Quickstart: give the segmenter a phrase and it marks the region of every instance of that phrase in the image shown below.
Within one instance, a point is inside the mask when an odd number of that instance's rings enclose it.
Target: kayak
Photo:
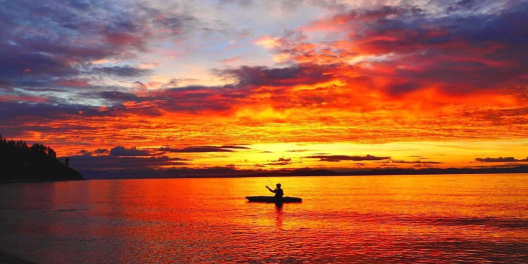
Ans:
[[[276,198],[273,196],[249,196],[245,197],[247,198],[249,202],[256,202],[275,203],[297,203],[302,202],[302,198],[292,197],[288,197]]]

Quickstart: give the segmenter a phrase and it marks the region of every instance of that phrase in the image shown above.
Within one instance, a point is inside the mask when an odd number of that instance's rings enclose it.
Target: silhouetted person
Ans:
[[[65,166],[69,167],[69,157],[66,157],[65,160]]]
[[[276,189],[273,190],[267,186],[266,187],[269,191],[275,193],[275,198],[282,198],[284,194],[283,190],[281,188],[281,184],[279,183],[276,184]]]

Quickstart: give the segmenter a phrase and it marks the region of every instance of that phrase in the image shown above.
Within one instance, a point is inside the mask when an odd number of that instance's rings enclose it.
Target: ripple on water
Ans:
[[[528,263],[528,176],[499,179],[488,177],[484,182],[477,176],[437,177],[358,177],[317,177],[280,179],[282,184],[289,187],[288,192],[306,198],[301,204],[285,204],[281,208],[271,204],[246,204],[245,196],[257,193],[262,187],[258,179],[198,179],[119,181],[98,181],[63,184],[32,185],[25,189],[22,185],[0,186],[1,208],[0,242],[7,250],[39,263],[302,263]],[[70,189],[75,185],[87,195],[78,195]],[[14,199],[2,199],[8,196]]]

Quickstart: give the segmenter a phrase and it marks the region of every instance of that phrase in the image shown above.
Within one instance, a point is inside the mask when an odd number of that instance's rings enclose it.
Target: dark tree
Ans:
[[[83,178],[79,172],[69,167],[69,159],[66,157],[66,164],[61,163],[57,158],[54,150],[42,144],[34,144],[30,147],[26,142],[22,141],[7,140],[0,135],[0,182],[23,181],[51,181],[74,180],[82,180]]]

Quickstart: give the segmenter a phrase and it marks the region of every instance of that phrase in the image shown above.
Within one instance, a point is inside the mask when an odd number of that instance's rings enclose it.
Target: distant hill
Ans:
[[[522,166],[499,168],[501,167],[473,168],[448,168],[444,169],[440,168],[410,169],[401,168],[385,169],[379,169],[367,171],[355,171],[343,173],[341,174],[348,175],[418,175],[441,174],[499,174],[522,173],[528,173],[528,166]]]
[[[49,147],[39,144],[34,144],[30,146],[24,141],[7,140],[0,135],[0,182],[27,181],[54,181],[77,180],[84,180],[81,174],[68,166],[68,158],[65,163],[59,161],[56,157],[55,151]]]
[[[440,168],[411,169],[403,168],[379,169],[367,170],[357,170],[342,172],[338,172],[330,170],[321,169],[315,170],[305,168],[288,171],[284,170],[264,172],[258,172],[253,174],[249,174],[246,176],[253,176],[257,177],[262,176],[334,176],[364,176],[387,175],[424,175],[447,174],[498,174],[521,173],[528,173],[528,166],[516,166],[518,167],[498,168],[491,167],[489,168],[448,168],[444,169]]]

